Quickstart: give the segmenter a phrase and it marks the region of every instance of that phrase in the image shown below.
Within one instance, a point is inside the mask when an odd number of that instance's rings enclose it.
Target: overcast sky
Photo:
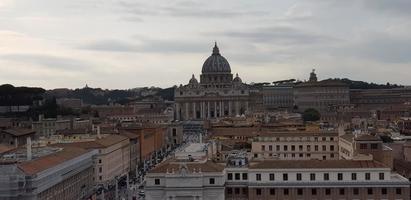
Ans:
[[[9,83],[20,86],[38,86],[46,88],[78,88],[87,84],[91,87],[112,88],[131,88],[145,86],[156,86],[165,87],[187,83],[193,72],[198,78],[204,61],[211,53],[214,40],[218,42],[222,55],[228,59],[233,73],[238,73],[245,83],[295,78],[302,80],[307,79],[311,70],[315,67],[319,79],[336,77],[384,83],[389,82],[409,85],[411,81],[411,0],[403,0],[232,0],[154,0],[150,1],[128,0],[0,0],[0,84]]]

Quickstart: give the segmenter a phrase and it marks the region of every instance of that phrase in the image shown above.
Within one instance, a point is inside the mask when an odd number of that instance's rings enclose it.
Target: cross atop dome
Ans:
[[[215,40],[215,46],[213,47],[213,51],[212,55],[220,55],[219,49],[217,45],[217,43]]]

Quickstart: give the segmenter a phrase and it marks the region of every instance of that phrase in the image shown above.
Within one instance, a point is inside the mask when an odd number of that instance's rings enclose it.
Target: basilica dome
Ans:
[[[220,54],[219,49],[216,43],[213,49],[213,52],[211,56],[207,58],[203,65],[202,69],[202,73],[231,73],[231,69],[229,64],[227,60]]]

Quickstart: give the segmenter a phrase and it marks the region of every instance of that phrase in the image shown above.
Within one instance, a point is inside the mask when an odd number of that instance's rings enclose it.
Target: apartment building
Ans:
[[[274,161],[267,161],[255,162],[242,166],[226,166],[226,182],[225,199],[230,199],[242,200],[240,199],[261,200],[268,199],[272,200],[301,199],[403,199],[405,200],[410,199],[409,181],[400,175],[392,172],[390,168],[376,161],[329,160],[299,160],[293,161],[278,160]]]
[[[334,131],[305,131],[300,131],[269,132],[261,132],[253,139],[251,153],[254,160],[263,159],[300,160],[318,159],[321,160],[335,160],[339,158],[338,153],[338,139],[339,141],[338,133]]]

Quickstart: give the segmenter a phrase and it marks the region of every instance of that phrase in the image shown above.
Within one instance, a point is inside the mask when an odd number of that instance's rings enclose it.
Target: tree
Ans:
[[[309,108],[305,110],[303,114],[303,120],[306,121],[318,121],[320,118],[320,114],[317,110],[312,108]]]

